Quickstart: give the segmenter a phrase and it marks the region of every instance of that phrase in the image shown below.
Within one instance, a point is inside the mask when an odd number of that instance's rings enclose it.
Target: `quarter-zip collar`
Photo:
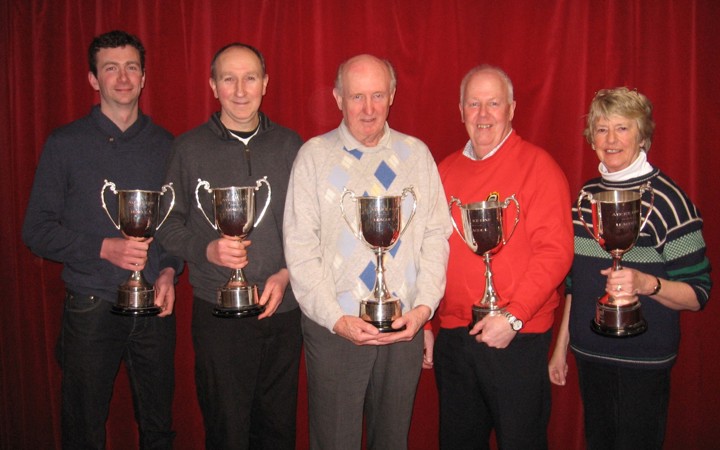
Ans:
[[[224,140],[237,142],[242,146],[245,159],[248,169],[248,176],[252,176],[252,153],[249,144],[249,139],[246,143],[231,132],[222,122],[220,118],[220,112],[215,112],[211,117],[210,123],[212,131]],[[259,124],[255,134],[250,139],[257,138],[272,128],[272,125],[266,115],[265,115],[260,111],[258,112],[259,120]]]

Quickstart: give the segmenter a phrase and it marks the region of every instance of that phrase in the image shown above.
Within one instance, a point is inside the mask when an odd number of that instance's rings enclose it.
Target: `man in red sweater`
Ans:
[[[495,429],[499,447],[505,449],[547,448],[547,425],[550,413],[550,385],[547,373],[547,359],[554,313],[560,299],[558,289],[568,272],[573,256],[573,235],[568,182],[559,166],[546,151],[522,139],[511,127],[515,106],[512,83],[502,70],[487,65],[473,68],[464,78],[461,85],[460,113],[470,139],[464,148],[448,156],[438,167],[448,199],[455,197],[465,204],[498,198],[499,202],[514,194],[520,206],[520,219],[514,234],[492,259],[493,283],[506,313],[486,316],[468,329],[472,319],[471,308],[485,292],[485,264],[456,233],[451,237],[446,292],[438,310],[440,330],[435,343],[432,331],[426,331],[425,368],[434,365],[440,400],[440,433],[441,449],[487,448],[491,430]],[[511,206],[506,213],[506,224],[514,221],[515,209]],[[462,224],[459,208],[453,208],[455,223]]]

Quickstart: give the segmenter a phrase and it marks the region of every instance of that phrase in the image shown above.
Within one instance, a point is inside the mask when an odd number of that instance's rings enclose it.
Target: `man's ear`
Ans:
[[[339,110],[342,110],[342,96],[338,91],[337,89],[333,89],[333,95],[335,99]]]
[[[88,81],[95,91],[99,91],[99,83],[96,77],[91,70],[88,73]]]

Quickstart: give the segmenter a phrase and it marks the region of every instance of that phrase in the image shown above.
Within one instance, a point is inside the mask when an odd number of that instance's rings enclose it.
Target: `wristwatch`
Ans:
[[[503,315],[505,316],[509,323],[511,327],[514,331],[518,332],[522,329],[523,325],[523,322],[510,313],[506,311]]]

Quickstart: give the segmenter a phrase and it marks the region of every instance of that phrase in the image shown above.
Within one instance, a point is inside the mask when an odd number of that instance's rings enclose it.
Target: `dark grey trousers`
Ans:
[[[423,349],[423,333],[418,333],[412,341],[382,346],[358,346],[318,325],[303,315],[302,321],[307,369],[311,449],[360,449],[362,440],[363,412],[367,431],[367,449],[380,449],[397,450],[406,449],[415,394],[420,375]]]

